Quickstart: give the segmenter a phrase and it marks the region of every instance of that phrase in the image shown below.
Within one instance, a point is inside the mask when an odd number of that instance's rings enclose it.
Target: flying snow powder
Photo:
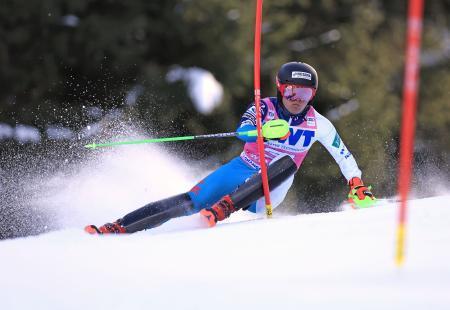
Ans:
[[[171,83],[181,80],[185,82],[188,88],[188,93],[197,111],[205,115],[209,114],[221,103],[223,96],[223,88],[222,86],[209,71],[197,67],[183,68],[179,66],[176,66],[168,72],[166,76],[166,80]]]

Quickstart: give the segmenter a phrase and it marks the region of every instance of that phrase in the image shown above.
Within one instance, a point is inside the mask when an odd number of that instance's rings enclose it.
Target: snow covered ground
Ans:
[[[203,228],[198,215],[173,220],[156,229],[125,236],[89,236],[81,228],[88,223],[100,224],[114,219],[148,202],[187,190],[207,172],[172,156],[158,146],[132,146],[99,153],[69,171],[55,172],[51,178],[44,176],[29,180],[29,187],[37,191],[23,198],[31,197],[36,207],[54,214],[61,230],[32,237],[0,241],[0,309],[283,309],[450,309],[450,196],[440,196],[412,201],[408,215],[406,262],[402,269],[394,265],[397,205],[386,205],[363,210],[292,216],[279,216],[269,220],[254,220],[254,215],[240,211],[213,229]]]
[[[402,269],[394,265],[394,250],[397,207],[390,205],[364,210],[280,217],[269,220],[250,220],[245,212],[235,214],[231,220],[211,229],[200,227],[197,215],[172,221],[154,231],[148,231],[126,236],[90,236],[77,229],[69,229],[21,239],[0,241],[0,302],[2,309],[275,309],[450,309],[450,195],[411,201],[408,221],[406,262]]]

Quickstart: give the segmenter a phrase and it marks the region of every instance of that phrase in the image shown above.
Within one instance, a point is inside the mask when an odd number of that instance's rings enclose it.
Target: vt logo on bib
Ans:
[[[284,144],[287,140],[289,145],[296,145],[299,141],[301,137],[304,137],[303,145],[301,146],[305,147],[309,146],[313,137],[315,136],[315,131],[306,130],[302,129],[295,129],[291,127],[290,129],[289,127],[290,133],[288,139],[284,140],[279,140],[279,143],[283,143]]]

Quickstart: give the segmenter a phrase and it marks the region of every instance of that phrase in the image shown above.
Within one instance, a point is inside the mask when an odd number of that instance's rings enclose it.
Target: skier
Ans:
[[[282,202],[293,182],[294,175],[300,166],[313,143],[319,141],[328,151],[336,161],[350,188],[349,200],[358,207],[366,207],[372,205],[376,200],[374,196],[361,180],[361,172],[354,158],[345,145],[331,122],[315,110],[312,103],[318,89],[318,76],[313,66],[300,62],[290,62],[281,66],[276,76],[277,90],[277,97],[269,97],[261,100],[262,123],[266,127],[280,119],[287,121],[289,130],[274,139],[269,127],[262,130],[265,141],[265,158],[268,168],[269,186],[271,190],[272,204],[274,208]],[[230,214],[240,209],[256,212],[265,212],[256,137],[238,136],[245,144],[242,153],[210,174],[187,192],[148,204],[128,214],[114,222],[101,226],[89,225],[85,227],[85,231],[92,234],[123,233],[130,233],[158,226],[175,217],[185,216],[200,212],[210,227],[230,216]],[[238,132],[244,132],[256,129],[256,112],[254,103],[249,106],[239,122]]]

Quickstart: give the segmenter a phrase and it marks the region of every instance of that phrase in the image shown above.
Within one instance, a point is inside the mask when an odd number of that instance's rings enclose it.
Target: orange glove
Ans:
[[[357,177],[353,177],[349,182],[350,190],[348,197],[348,201],[351,203],[355,203],[358,207],[363,208],[372,206],[375,203],[376,199],[370,190],[370,186],[369,188],[364,185],[361,179]]]

